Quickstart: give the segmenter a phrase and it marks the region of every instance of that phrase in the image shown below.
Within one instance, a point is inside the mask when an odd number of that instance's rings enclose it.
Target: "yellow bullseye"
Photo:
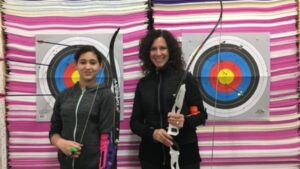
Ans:
[[[218,78],[218,82],[222,84],[223,85],[228,85],[233,82],[234,78],[234,73],[229,69],[224,69],[220,70],[220,71],[217,76]]]
[[[72,73],[72,77],[71,77],[73,84],[74,84],[79,81],[80,76],[78,72],[79,71],[75,71]]]

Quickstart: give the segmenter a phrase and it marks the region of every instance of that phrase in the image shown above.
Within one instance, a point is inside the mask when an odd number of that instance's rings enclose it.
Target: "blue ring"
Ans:
[[[64,79],[63,74],[66,70],[67,68],[70,64],[74,64],[74,53],[66,55],[62,60],[61,59],[57,66],[54,72],[55,78],[55,84],[57,88],[58,91],[61,92],[66,89],[66,86],[64,84]],[[101,69],[97,75],[96,77],[98,85],[99,84],[104,84],[105,80],[105,76],[104,69]]]
[[[241,84],[233,92],[227,93],[218,92],[218,100],[222,101],[223,102],[231,102],[235,100],[240,98],[240,97],[237,93],[237,91],[242,92],[247,91],[251,82],[251,78],[252,74],[249,66],[245,60],[238,55],[232,52],[221,52],[220,55],[220,62],[224,61],[228,61],[236,64],[240,69],[243,77],[241,81]],[[217,91],[211,86],[209,79],[211,70],[212,70],[213,66],[219,62],[218,58],[219,54],[214,54],[204,62],[202,69],[197,73],[201,76],[199,76],[199,81],[200,81],[203,88],[206,92],[211,98],[215,98],[216,94]]]

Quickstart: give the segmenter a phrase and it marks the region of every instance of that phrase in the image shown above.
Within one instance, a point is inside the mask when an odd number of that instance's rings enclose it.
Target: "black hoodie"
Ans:
[[[82,91],[78,83],[71,88],[66,90],[57,96],[54,106],[49,135],[50,140],[53,134],[60,134],[61,137],[65,139],[80,142],[81,137],[83,146],[79,158],[75,159],[74,164],[74,169],[98,169],[99,159],[99,149],[100,133],[108,133],[112,130],[115,107],[114,96],[109,88],[105,87],[98,87],[88,88]],[[66,156],[60,149],[58,152],[58,161],[59,159],[61,169],[73,169],[72,164],[73,159]],[[93,105],[84,135],[83,132],[91,106]],[[92,101],[96,93],[96,98],[94,102]],[[76,112],[77,105],[78,107]]]

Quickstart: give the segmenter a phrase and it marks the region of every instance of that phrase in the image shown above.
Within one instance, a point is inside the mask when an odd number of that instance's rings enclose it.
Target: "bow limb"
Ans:
[[[199,52],[207,41],[212,35],[215,31],[218,26],[221,22],[223,17],[223,4],[222,0],[218,1],[220,2],[220,12],[218,20],[214,27],[211,31],[206,37],[202,43],[200,44],[202,45],[199,45],[191,57],[191,59],[186,68],[186,71],[188,71],[191,65],[198,54]]]
[[[220,2],[220,13],[218,21],[215,26],[211,32],[203,42],[200,46],[198,51],[198,48],[197,51],[196,50],[197,54],[206,42],[216,29],[219,24],[221,23],[223,16],[223,4],[222,0],[218,1]],[[214,156],[214,152],[215,136],[215,118],[213,121],[212,142],[212,143],[211,147],[212,145],[211,154],[211,167],[215,166],[214,165],[214,160],[213,162]],[[218,71],[219,69],[220,55],[221,47],[221,43],[219,44],[218,61]],[[218,94],[218,91],[216,91],[215,100],[215,106],[213,107],[216,107]],[[216,81],[216,86],[218,86],[218,81]],[[197,55],[196,53],[195,56]]]
[[[114,143],[117,144],[119,139],[119,127],[120,109],[120,91],[118,79],[117,72],[116,63],[115,65],[114,47],[115,41],[117,36],[120,29],[119,27],[114,33],[111,39],[109,47],[109,57],[112,74],[112,80],[113,90],[115,97],[116,106],[116,110],[114,118],[114,123],[112,123],[116,126],[114,126],[113,137]]]
[[[100,146],[101,146],[100,150],[101,154],[99,165],[99,169],[103,169],[105,168],[112,169],[116,169],[117,167],[117,162],[116,164],[117,156],[117,145],[119,141],[119,134],[120,112],[120,90],[118,81],[117,70],[115,61],[114,50],[114,46],[116,38],[120,29],[119,27],[114,33],[111,39],[109,46],[109,52],[110,68],[112,75],[111,75],[114,98],[116,105],[115,110],[113,114],[113,128],[111,133],[110,134],[110,138],[108,138],[108,135],[102,134],[101,137]]]

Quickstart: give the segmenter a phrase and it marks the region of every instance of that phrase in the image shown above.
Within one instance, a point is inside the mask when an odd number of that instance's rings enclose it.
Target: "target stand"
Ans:
[[[56,96],[61,92],[68,88],[72,87],[80,78],[74,63],[74,54],[79,47],[83,45],[91,45],[96,47],[101,54],[104,65],[103,67],[97,75],[97,83],[104,85],[111,86],[112,72],[109,63],[108,53],[109,51],[109,45],[112,34],[81,35],[57,35],[36,35],[36,62],[42,64],[37,66],[36,70],[37,78],[36,80],[37,84],[37,115],[36,117],[37,121],[49,121],[52,115],[52,111]],[[122,77],[121,67],[120,69],[122,54],[121,47],[121,37],[116,38],[115,56],[119,56],[115,60],[121,90],[123,85],[120,77]],[[38,43],[38,40],[41,40],[45,42]]]
[[[209,116],[208,120],[212,120],[233,121],[237,120],[254,121],[265,121],[269,119],[269,95],[270,81],[269,34],[222,34],[222,37],[215,36],[208,40],[196,57],[189,70],[197,78],[205,107]],[[195,34],[184,34],[182,44],[184,55],[186,62],[190,61],[192,53],[202,42],[205,35]]]

